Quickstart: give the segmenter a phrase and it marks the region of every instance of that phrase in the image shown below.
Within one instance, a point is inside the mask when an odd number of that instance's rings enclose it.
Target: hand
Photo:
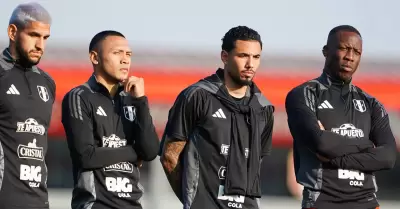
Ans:
[[[325,130],[325,129],[321,122],[318,120],[318,123],[321,130]]]
[[[330,160],[329,159],[322,156],[318,154],[316,154],[318,159],[323,162],[329,162]]]
[[[140,168],[140,166],[141,168],[143,164],[143,160],[140,159],[139,158],[135,164],[136,166]]]
[[[137,98],[141,97],[145,95],[144,90],[144,79],[138,77],[132,76],[123,82],[125,92],[129,92],[133,97]]]

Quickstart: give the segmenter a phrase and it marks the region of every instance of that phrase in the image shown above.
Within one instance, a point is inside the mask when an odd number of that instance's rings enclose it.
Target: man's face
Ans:
[[[125,38],[118,36],[109,36],[100,43],[99,52],[99,61],[102,66],[103,70],[105,71],[106,75],[117,82],[121,82],[127,79],[129,75],[129,72],[131,61],[132,52],[129,46],[128,42]]]
[[[14,25],[9,27],[16,27],[16,34],[14,39],[17,55],[20,62],[29,65],[36,65],[39,63],[42,56],[45,50],[46,42],[50,35],[50,25],[41,22],[33,21],[22,28],[18,28]]]
[[[257,41],[252,41],[254,40],[249,41],[237,40],[235,43],[235,48],[229,52],[222,51],[221,58],[225,64],[225,69],[233,81],[238,85],[242,86],[251,84],[251,83],[260,64],[261,48],[261,44]]]
[[[327,46],[326,59],[331,76],[339,79],[343,81],[349,81],[357,70],[360,62],[362,51],[362,42],[361,38],[357,33],[344,31],[339,31],[333,39]]]

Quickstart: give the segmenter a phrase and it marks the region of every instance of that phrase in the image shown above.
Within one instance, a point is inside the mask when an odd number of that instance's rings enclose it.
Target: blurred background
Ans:
[[[296,85],[320,75],[324,60],[321,51],[330,29],[341,24],[350,24],[360,30],[364,41],[361,65],[354,79],[354,83],[381,101],[389,112],[393,131],[400,146],[400,49],[398,40],[400,29],[395,22],[400,19],[398,11],[400,2],[395,0],[345,0],[327,1],[313,0],[289,1],[255,0],[251,1],[223,0],[215,1],[209,0],[195,1],[173,0],[168,1],[154,0],[141,1],[117,0],[109,1],[95,0],[37,0],[51,13],[53,20],[51,35],[40,66],[54,78],[57,85],[57,97],[54,107],[52,123],[49,132],[49,147],[46,159],[48,164],[51,208],[58,209],[70,208],[71,189],[73,185],[71,163],[63,129],[60,120],[60,105],[64,94],[72,88],[85,82],[92,72],[88,57],[88,46],[92,37],[101,30],[112,29],[122,32],[129,40],[134,52],[132,74],[144,77],[146,85],[146,93],[149,97],[153,119],[159,134],[163,132],[169,109],[180,91],[191,84],[215,71],[221,64],[220,60],[221,38],[232,26],[245,25],[257,30],[261,35],[264,43],[261,68],[257,71],[256,81],[265,95],[276,107],[272,156],[263,162],[262,173],[263,208],[300,208],[299,196],[301,189],[294,179],[291,153],[292,139],[288,130],[283,104],[287,92]],[[152,162],[145,164],[141,170],[141,181],[146,190],[143,203],[146,208],[181,208],[168,184],[158,158]],[[381,201],[383,208],[400,208],[400,162],[394,169],[377,173],[379,191],[377,195]],[[0,35],[0,45],[3,49],[9,44],[6,30],[12,10],[20,3],[27,2],[19,0],[3,0],[0,9],[0,24],[4,30]]]

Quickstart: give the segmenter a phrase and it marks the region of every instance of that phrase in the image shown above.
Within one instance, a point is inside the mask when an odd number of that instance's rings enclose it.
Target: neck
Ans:
[[[225,85],[227,89],[229,94],[233,97],[237,98],[241,98],[245,96],[247,89],[248,86],[246,85],[239,85],[233,81],[231,77],[228,74],[226,70],[223,72],[225,72],[224,75]]]
[[[116,81],[111,81],[111,79],[107,79],[107,76],[102,75],[102,73],[98,73],[96,70],[95,75],[96,79],[98,83],[102,84],[108,91],[112,97],[114,97],[117,91],[119,83],[114,82]]]
[[[15,46],[14,48],[14,45],[10,43],[9,47],[8,48],[10,54],[13,59],[16,60],[18,59],[18,54],[16,48]]]
[[[346,80],[341,79],[341,78],[333,73],[331,73],[331,70],[327,68],[324,68],[324,73],[328,76],[332,83],[337,84],[343,85],[344,84],[348,84],[352,81],[350,80],[352,79]]]

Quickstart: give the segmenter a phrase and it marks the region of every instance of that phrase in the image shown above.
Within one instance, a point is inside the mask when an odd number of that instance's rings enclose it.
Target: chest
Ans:
[[[352,138],[360,138],[367,137],[370,131],[371,117],[371,111],[368,104],[366,99],[361,95],[355,92],[351,92],[347,95],[343,96],[339,93],[333,92],[324,92],[318,98],[318,102],[315,106],[318,119],[322,122],[326,130],[329,130],[338,134]]]
[[[204,114],[200,120],[198,127],[200,136],[201,134],[203,138],[202,143],[206,143],[213,146],[219,152],[223,155],[227,155],[228,153],[230,144],[234,134],[236,134],[240,140],[241,146],[245,148],[245,151],[249,149],[251,140],[252,127],[249,115],[234,112],[226,106],[216,98],[212,97],[207,102],[204,106]],[[257,131],[260,137],[266,123],[266,119],[265,115],[260,112],[257,116],[258,120],[257,124],[255,124],[257,127]]]
[[[52,112],[52,106],[54,101],[54,97],[51,91],[52,88],[48,80],[42,75],[35,72],[25,72],[17,70],[12,70],[0,78],[0,106],[1,104],[0,114],[4,116],[7,121],[25,121],[30,119],[44,125],[48,126],[49,124]]]
[[[95,94],[91,99],[91,113],[93,121],[94,134],[100,146],[107,147],[116,148],[124,146],[128,144],[132,144],[134,140],[134,134],[137,127],[136,119],[136,109],[133,105],[129,103],[125,97],[120,97],[120,96],[113,98],[113,99],[100,94]]]

